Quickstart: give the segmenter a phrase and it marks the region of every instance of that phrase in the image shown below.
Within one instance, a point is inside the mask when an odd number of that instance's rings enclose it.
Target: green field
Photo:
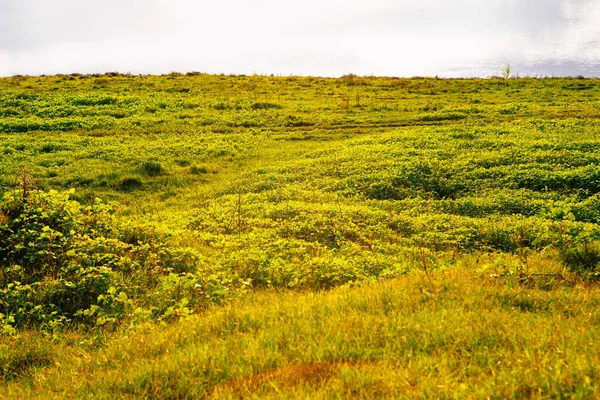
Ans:
[[[104,74],[0,78],[0,398],[600,398],[600,289],[600,80],[575,78],[459,79],[357,77],[326,78],[206,75],[197,73],[144,76]]]

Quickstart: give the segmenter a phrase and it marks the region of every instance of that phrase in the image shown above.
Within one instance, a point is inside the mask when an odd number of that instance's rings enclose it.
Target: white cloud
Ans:
[[[60,0],[4,0],[0,5],[0,75],[72,72],[102,72],[112,70],[137,73],[157,73],[192,70],[212,72],[338,75],[350,72],[362,74],[397,75],[479,74],[508,62],[523,65],[552,60],[566,60],[576,65],[579,60],[600,64],[599,43],[600,0],[545,0],[543,6],[536,0],[370,0],[306,0],[302,2],[275,0],[106,0],[102,1]]]

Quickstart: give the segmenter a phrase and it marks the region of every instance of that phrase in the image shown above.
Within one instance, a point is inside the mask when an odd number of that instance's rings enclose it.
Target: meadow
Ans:
[[[197,73],[144,76],[112,73],[99,75],[17,76],[0,80],[0,398],[595,398],[600,396],[600,318],[598,281],[600,272],[600,80],[573,78],[456,79],[359,77],[352,74],[337,78],[208,75]]]

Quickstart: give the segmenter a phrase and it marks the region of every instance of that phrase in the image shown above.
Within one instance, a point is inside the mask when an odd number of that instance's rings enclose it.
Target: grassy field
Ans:
[[[406,79],[347,76],[337,79],[302,77],[230,76],[174,73],[166,76],[82,75],[0,78],[0,278],[0,397],[15,398],[340,398],[595,398],[600,396],[600,300],[597,283],[600,274],[600,80],[575,78],[450,80],[427,78]]]

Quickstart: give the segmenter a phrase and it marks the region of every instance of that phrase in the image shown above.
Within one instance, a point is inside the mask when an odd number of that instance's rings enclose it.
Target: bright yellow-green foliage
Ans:
[[[0,307],[0,321],[6,336],[1,340],[0,373],[7,385],[0,395],[43,396],[51,390],[59,397],[136,397],[179,398],[205,396],[312,397],[597,397],[598,280],[600,257],[600,81],[589,79],[489,79],[455,80],[358,77],[326,78],[204,75],[133,76],[109,74],[94,76],[13,77],[0,80]]]
[[[12,345],[8,340],[2,352],[13,361],[11,372],[31,373],[29,377],[7,383],[2,392],[7,397],[26,398],[261,398],[598,398],[600,367],[597,344],[600,339],[599,291],[596,286],[559,287],[549,291],[511,279],[500,280],[462,268],[456,268],[429,279],[425,274],[412,274],[406,277],[363,286],[315,293],[259,291],[223,307],[217,307],[167,326],[145,325],[122,331],[99,348],[83,334],[64,334],[59,341],[26,333]]]

